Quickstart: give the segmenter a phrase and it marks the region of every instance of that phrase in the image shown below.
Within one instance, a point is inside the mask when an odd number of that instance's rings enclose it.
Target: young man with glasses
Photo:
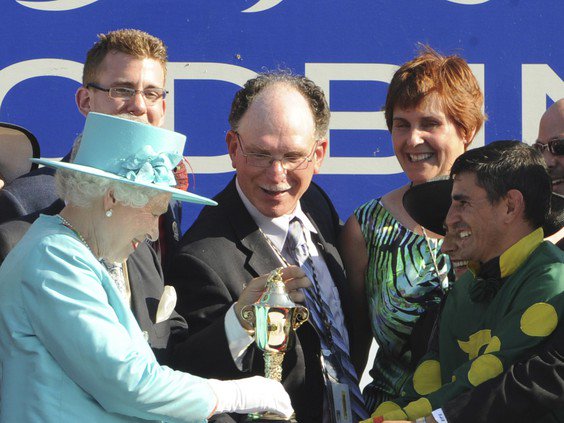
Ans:
[[[334,390],[348,391],[351,401],[346,412],[356,422],[364,415],[357,379],[348,354],[347,301],[346,282],[341,259],[336,247],[340,220],[329,198],[311,179],[319,171],[326,153],[330,112],[322,90],[307,78],[283,73],[268,73],[249,80],[235,96],[229,118],[231,127],[226,136],[227,148],[236,175],[223,191],[215,197],[219,207],[205,208],[183,238],[170,272],[170,281],[177,289],[179,300],[177,309],[190,323],[190,344],[176,352],[190,365],[185,369],[196,374],[219,378],[238,378],[251,374],[264,375],[263,353],[255,347],[247,331],[252,329],[241,317],[241,307],[255,302],[263,292],[265,281],[257,276],[291,264],[299,264],[309,279],[298,285],[284,275],[288,288],[310,287],[302,293],[310,312],[310,321],[298,329],[296,347],[286,353],[283,365],[283,383],[289,394],[299,422],[325,422],[340,411],[341,403],[333,404]],[[290,239],[298,240],[306,253],[300,261],[288,247]],[[312,316],[317,305],[317,316],[326,317],[331,327],[321,325]],[[206,354],[209,360],[196,360]],[[327,382],[334,378],[334,386]]]
[[[167,55],[166,48],[161,40],[141,31],[133,30],[118,30],[99,35],[99,39],[88,52],[83,71],[83,83],[76,93],[76,101],[79,111],[85,116],[91,111],[115,115],[124,113],[135,115],[155,126],[161,126],[164,121],[165,106],[164,91]],[[0,197],[0,223],[18,217],[40,210],[58,199],[52,179],[53,172],[47,169],[44,169],[14,181]],[[155,101],[147,101],[145,94],[139,95],[137,91],[131,97],[114,95],[99,89],[93,88],[90,84],[113,91],[117,88],[133,90],[163,89],[163,96]],[[69,160],[69,155],[62,160]]]
[[[76,103],[81,113],[85,116],[91,111],[115,115],[123,113],[128,113],[145,118],[151,125],[162,126],[166,107],[165,98],[166,92],[164,88],[166,73],[167,51],[162,41],[140,31],[128,30],[120,30],[101,35],[99,40],[87,54],[83,72],[83,84],[76,92]]]
[[[164,121],[166,91],[164,89],[166,73],[167,52],[164,43],[159,39],[142,31],[126,29],[99,35],[99,39],[88,52],[83,71],[83,84],[76,93],[76,103],[81,113],[86,116],[90,111],[114,115],[132,114],[154,126],[161,126]],[[157,324],[155,320],[159,300],[163,294],[162,272],[156,254],[146,243],[142,243],[125,263],[108,264],[109,273],[117,272],[117,278],[127,283],[131,298],[131,309],[161,364],[166,364],[170,334],[184,335],[187,323],[174,312],[171,318]],[[56,193],[54,178],[54,170],[45,167],[17,179],[0,191],[0,223],[4,222],[0,227],[0,257],[5,257],[40,213],[52,215],[56,214],[65,206]],[[171,254],[178,239],[180,208],[178,202],[173,202],[163,217],[162,225],[164,238],[159,238]],[[70,160],[69,154],[62,160]]]

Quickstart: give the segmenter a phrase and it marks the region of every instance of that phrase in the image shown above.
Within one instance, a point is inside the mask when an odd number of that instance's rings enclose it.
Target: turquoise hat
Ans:
[[[104,114],[90,112],[87,116],[79,148],[73,163],[40,158],[31,161],[51,167],[71,170],[119,181],[128,184],[154,189],[172,194],[172,198],[180,201],[210,205],[218,205],[214,200],[174,188],[176,182],[173,171],[174,167],[181,161],[186,139],[185,135],[144,123]]]

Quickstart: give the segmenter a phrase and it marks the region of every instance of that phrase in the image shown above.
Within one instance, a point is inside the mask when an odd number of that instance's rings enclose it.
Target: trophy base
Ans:
[[[266,422],[271,423],[275,422],[288,423],[298,423],[293,414],[289,419],[285,419],[285,418],[277,414],[269,412],[264,413],[255,413],[247,415],[246,423],[259,423]]]

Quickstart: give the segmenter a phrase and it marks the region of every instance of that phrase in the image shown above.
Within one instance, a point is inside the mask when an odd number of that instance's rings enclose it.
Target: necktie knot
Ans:
[[[284,248],[286,254],[295,264],[302,265],[309,255],[302,224],[299,218],[295,217],[290,221]]]

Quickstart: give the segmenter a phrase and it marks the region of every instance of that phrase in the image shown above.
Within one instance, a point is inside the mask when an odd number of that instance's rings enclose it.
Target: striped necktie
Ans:
[[[322,349],[330,351],[330,355],[324,359],[335,369],[337,380],[348,385],[353,416],[353,423],[368,418],[363,398],[358,385],[358,379],[348,353],[349,349],[345,342],[341,333],[334,323],[333,315],[329,306],[323,298],[318,280],[306,240],[303,227],[299,218],[295,217],[290,222],[287,236],[283,251],[293,262],[301,267],[312,282],[313,286],[305,291],[306,303],[310,313],[309,319],[318,333]]]

